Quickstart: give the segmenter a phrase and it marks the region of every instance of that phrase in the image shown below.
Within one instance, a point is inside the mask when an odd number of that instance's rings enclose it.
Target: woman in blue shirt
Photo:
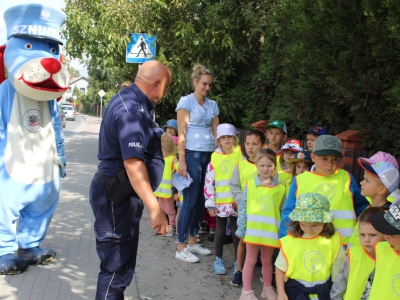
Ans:
[[[175,258],[187,262],[198,262],[199,258],[193,254],[208,255],[212,253],[209,249],[204,248],[197,244],[197,239],[196,234],[198,233],[204,210],[204,205],[205,201],[203,191],[205,177],[207,166],[211,158],[211,155],[215,148],[214,136],[216,135],[216,129],[219,124],[219,109],[216,102],[206,97],[211,88],[213,80],[213,75],[211,71],[200,64],[196,64],[193,68],[192,79],[194,91],[192,94],[182,97],[179,101],[176,109],[177,113],[178,131],[179,174],[186,177],[188,173],[193,180],[189,187],[183,190],[183,200],[178,221],[178,245]],[[188,245],[186,245],[186,234],[189,228],[189,238]]]

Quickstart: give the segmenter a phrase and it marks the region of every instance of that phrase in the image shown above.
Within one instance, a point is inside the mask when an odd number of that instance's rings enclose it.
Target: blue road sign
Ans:
[[[126,62],[131,63],[143,63],[154,58],[156,54],[156,36],[149,36],[146,34],[132,34],[132,42],[127,45],[126,54]]]

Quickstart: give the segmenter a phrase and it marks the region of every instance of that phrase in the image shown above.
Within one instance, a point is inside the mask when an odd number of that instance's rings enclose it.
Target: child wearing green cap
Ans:
[[[281,148],[283,144],[287,137],[287,128],[285,123],[279,120],[275,120],[271,122],[266,126],[267,133],[266,131],[266,136],[268,140],[268,144],[267,147],[272,150],[277,154],[281,154]]]
[[[292,221],[289,226],[289,230],[288,235],[279,240],[281,249],[275,263],[276,269],[275,273],[278,296],[277,300],[286,300],[305,299],[322,300],[329,299],[330,284],[330,280],[335,278],[339,269],[345,258],[345,253],[341,243],[341,236],[335,229],[333,222],[333,214],[330,210],[330,204],[328,198],[318,193],[305,193],[299,195],[294,209],[289,216]]]
[[[360,188],[352,174],[344,170],[339,168],[339,163],[342,156],[340,140],[336,136],[328,135],[322,135],[317,138],[313,147],[313,151],[311,155],[312,160],[315,164],[310,171],[306,171],[294,178],[290,186],[289,194],[282,215],[282,221],[280,227],[280,237],[286,236],[287,224],[291,222],[289,215],[293,210],[295,206],[298,194],[302,194],[308,192],[317,192],[327,197],[330,202],[330,208],[335,217],[333,222],[338,231],[341,235],[343,244],[347,245],[356,224],[356,219],[369,204],[366,198],[361,195]]]

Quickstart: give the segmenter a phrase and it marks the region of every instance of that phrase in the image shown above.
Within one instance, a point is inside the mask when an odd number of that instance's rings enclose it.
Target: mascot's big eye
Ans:
[[[53,54],[56,54],[57,53],[57,49],[53,48],[50,48],[50,52]]]
[[[32,49],[32,44],[28,43],[26,44],[25,45],[25,49],[29,49],[27,50]]]

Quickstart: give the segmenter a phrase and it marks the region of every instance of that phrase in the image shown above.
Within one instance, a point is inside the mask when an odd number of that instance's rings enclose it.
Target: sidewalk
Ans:
[[[60,200],[47,233],[46,237],[41,246],[50,248],[56,251],[57,255],[53,263],[49,265],[30,266],[27,271],[22,274],[9,276],[0,276],[0,299],[29,299],[33,300],[46,299],[94,299],[100,263],[96,251],[93,227],[93,215],[88,197],[89,186],[97,167],[98,162],[97,157],[98,133],[100,126],[101,118],[79,115],[86,119],[86,124],[82,132],[75,134],[73,138],[69,139],[65,146],[67,159],[67,177],[61,180],[61,187]],[[139,299],[134,279],[131,285],[125,292],[125,299]]]

